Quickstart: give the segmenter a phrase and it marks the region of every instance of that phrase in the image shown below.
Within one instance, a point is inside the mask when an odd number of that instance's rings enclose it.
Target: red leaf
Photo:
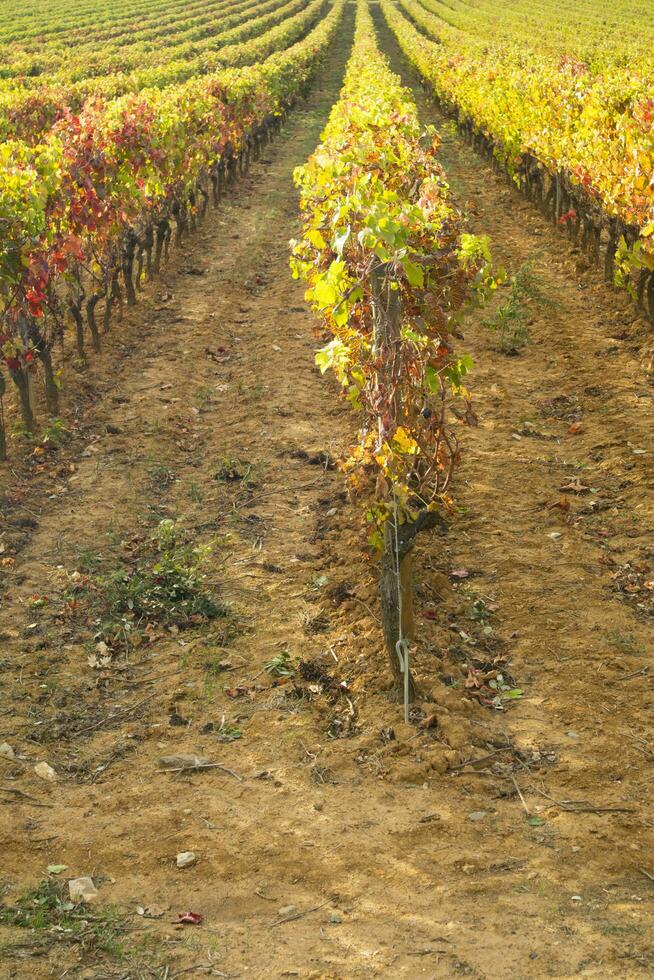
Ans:
[[[203,915],[199,913],[189,911],[184,913],[178,913],[178,920],[172,924],[189,924],[198,925],[203,922]]]

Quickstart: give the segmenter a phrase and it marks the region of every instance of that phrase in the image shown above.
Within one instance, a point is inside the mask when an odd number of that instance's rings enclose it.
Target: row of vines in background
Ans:
[[[249,8],[247,21],[237,30],[244,38],[236,44],[232,32],[207,38],[204,51],[194,54],[183,45],[176,45],[174,34],[169,46],[157,47],[155,64],[136,67],[132,70],[94,74],[100,70],[90,53],[75,60],[75,66],[57,76],[41,76],[32,84],[18,83],[12,79],[0,86],[0,135],[5,139],[17,139],[33,145],[45,138],[53,126],[65,119],[72,112],[76,113],[91,102],[112,100],[126,94],[154,88],[161,89],[212,74],[229,67],[239,67],[260,62],[303,38],[326,12],[329,0],[312,0],[306,5],[303,0],[292,0],[265,16],[255,17],[257,8]]]
[[[422,131],[414,101],[378,49],[367,0],[358,0],[354,45],[341,94],[332,111],[320,145],[295,176],[301,193],[302,239],[292,244],[292,269],[308,286],[306,294],[331,340],[316,355],[321,371],[333,370],[359,419],[359,438],[343,465],[352,491],[362,500],[372,544],[382,552],[381,593],[385,640],[399,695],[404,687],[406,704],[414,694],[407,653],[412,626],[411,554],[418,532],[438,525],[452,504],[448,489],[458,453],[456,438],[447,416],[451,396],[469,399],[463,381],[471,361],[453,349],[453,332],[463,313],[491,287],[488,240],[464,234],[437,157],[439,138],[432,128]]]
[[[169,60],[193,59],[205,55],[210,66],[212,59],[217,63],[231,60],[231,47],[259,36],[307,6],[303,0],[250,0],[239,5],[206,4],[200,25],[192,18],[190,27],[186,26],[185,11],[179,11],[172,23],[159,23],[149,27],[132,27],[128,34],[99,41],[80,39],[75,45],[75,58],[73,62],[61,46],[45,43],[34,53],[7,59],[3,65],[4,87],[8,87],[7,83],[27,88],[39,88],[44,85],[88,80],[89,85],[96,84],[106,76],[157,67]]]
[[[72,323],[78,356],[85,356],[88,338],[98,351],[102,332],[108,330],[115,311],[122,312],[123,304],[134,305],[145,275],[156,275],[173,239],[178,244],[205,215],[211,202],[216,205],[227,182],[255,156],[287,110],[304,90],[332,39],[343,14],[344,0],[338,0],[319,24],[302,40],[249,69],[232,69],[162,90],[147,90],[109,102],[88,102],[79,114],[67,114],[37,147],[11,141],[0,146],[0,358],[18,392],[23,425],[30,431],[35,425],[34,384],[39,367],[43,375],[47,412],[55,416],[59,409],[59,387],[53,353]],[[0,435],[0,452],[6,447],[4,429]]]
[[[381,0],[382,11],[402,50],[475,147],[490,156],[553,221],[567,227],[570,239],[584,249],[595,263],[603,262],[606,280],[627,288],[654,324],[654,65],[650,56],[623,63],[619,60],[594,70],[571,55],[536,50],[525,43],[516,44],[461,31],[426,9],[432,0]]]

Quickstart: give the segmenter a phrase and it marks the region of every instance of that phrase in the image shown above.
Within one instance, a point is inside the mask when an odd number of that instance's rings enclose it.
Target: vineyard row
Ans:
[[[463,382],[470,360],[454,350],[452,340],[459,320],[491,287],[488,241],[465,233],[437,158],[439,139],[433,128],[421,128],[415,103],[379,50],[367,0],[358,0],[354,47],[339,100],[334,106],[321,143],[306,165],[296,171],[303,216],[302,239],[293,245],[292,270],[308,283],[307,296],[331,339],[315,357],[320,370],[332,370],[359,419],[359,437],[344,465],[351,491],[362,503],[372,544],[382,552],[381,593],[385,640],[399,695],[404,690],[406,706],[414,695],[408,663],[408,643],[412,633],[411,554],[418,533],[439,523],[450,505],[449,484],[458,455],[456,438],[446,414],[452,397],[469,400]]]
[[[579,243],[598,262],[603,249],[606,279],[628,288],[654,323],[654,70],[649,62],[593,74],[572,60],[551,58],[522,47],[518,50],[455,31],[415,0],[381,0],[382,11],[402,50],[442,104],[454,116],[469,139],[507,170],[517,185],[557,223],[567,227],[572,240]]]
[[[329,12],[305,38],[248,69],[231,69],[161,90],[148,90],[106,103],[89,102],[78,115],[68,114],[37,147],[8,142],[0,146],[0,220],[3,232],[0,253],[0,359],[18,389],[23,422],[28,429],[34,428],[34,383],[38,365],[43,370],[47,411],[57,415],[59,396],[53,353],[70,323],[74,325],[77,353],[85,355],[87,333],[98,350],[102,330],[108,329],[115,310],[135,303],[144,273],[156,275],[173,239],[177,243],[204,217],[211,202],[217,203],[227,183],[256,156],[284,113],[304,91],[343,17],[344,0],[337,0]],[[0,434],[0,455],[6,454],[5,432]]]

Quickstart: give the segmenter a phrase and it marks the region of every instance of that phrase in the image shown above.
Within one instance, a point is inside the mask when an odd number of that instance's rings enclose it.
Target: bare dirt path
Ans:
[[[477,320],[466,328],[464,345],[477,363],[471,384],[481,425],[469,430],[457,501],[464,510],[448,539],[451,567],[468,569],[471,594],[496,603],[503,636],[510,637],[511,670],[527,693],[507,718],[506,731],[523,750],[529,747],[552,765],[536,776],[513,769],[530,811],[544,818],[525,852],[519,812],[513,814],[513,826],[492,820],[496,846],[518,867],[506,873],[503,889],[478,883],[480,936],[521,914],[517,933],[527,934],[535,920],[556,945],[545,960],[540,952],[525,974],[623,976],[651,972],[652,874],[652,711],[652,531],[654,524],[652,412],[654,396],[644,324],[629,303],[606,287],[564,239],[468,146],[420,87],[380,16],[377,23],[394,67],[413,88],[425,122],[434,122],[443,136],[441,158],[456,197],[469,212],[471,229],[491,236],[494,259],[511,273],[531,259],[555,307],[532,314],[529,346],[516,358],[497,352],[496,337]],[[537,792],[538,786],[556,800],[578,800],[599,810],[568,813]],[[513,975],[523,975],[521,966],[512,964]]]
[[[610,331],[628,332],[631,315],[590,278],[579,276],[563,242],[453,136],[446,137],[444,159],[458,198],[470,202],[474,229],[492,235],[497,257],[511,269],[534,252],[558,309],[533,319],[533,344],[517,359],[497,354],[485,329],[471,324],[465,338],[479,365],[474,383],[480,426],[460,429],[466,451],[457,494],[462,508],[449,535],[424,544],[416,573],[421,628],[416,660],[422,696],[413,721],[437,717],[435,727],[404,726],[385,692],[373,568],[365,557],[359,513],[343,499],[341,477],[326,465],[351,435],[352,418],[313,367],[313,319],[289,274],[287,240],[297,232],[297,202],[290,176],[313,148],[338,89],[352,34],[353,12],[309,100],[293,114],[280,140],[185,248],[80,381],[65,421],[77,431],[68,446],[31,462],[32,479],[11,479],[3,515],[0,735],[20,757],[0,760],[3,901],[11,906],[54,865],[66,864],[59,878],[91,874],[99,889],[99,910],[75,945],[62,933],[0,926],[3,977],[165,978],[203,976],[337,978],[646,976],[651,974],[652,874],[650,636],[648,575],[652,436],[648,425],[652,390],[639,363]],[[229,607],[227,616],[182,629],[159,623],[129,652],[116,643],[108,663],[97,643],[98,607],[117,595],[111,573],[127,569],[135,582],[159,522],[168,519],[197,542],[214,541],[209,585]],[[526,692],[505,714],[474,703],[462,688],[467,669],[499,659]],[[182,774],[161,772],[160,757],[193,753],[229,768]],[[292,678],[274,678],[263,666],[273,659],[296,670]],[[178,912],[202,913],[203,924],[174,927]],[[57,770],[54,784],[33,774],[41,760]],[[195,851],[197,863],[178,871],[175,855]],[[444,122],[418,91],[423,118]],[[406,71],[386,31],[382,34],[397,70]],[[124,934],[106,910],[113,904],[128,925]],[[572,813],[548,799],[586,801]],[[559,490],[577,480],[597,493]],[[570,498],[570,510],[549,507]]]

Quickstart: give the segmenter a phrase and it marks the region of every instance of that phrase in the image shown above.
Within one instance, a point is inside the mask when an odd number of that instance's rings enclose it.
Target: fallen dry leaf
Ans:
[[[184,913],[178,913],[178,919],[171,924],[177,925],[182,924],[189,924],[198,925],[203,922],[203,915],[199,913],[189,911]]]
[[[564,492],[585,493],[589,491],[590,487],[581,483],[578,477],[576,479],[567,484],[560,486],[558,491]]]

